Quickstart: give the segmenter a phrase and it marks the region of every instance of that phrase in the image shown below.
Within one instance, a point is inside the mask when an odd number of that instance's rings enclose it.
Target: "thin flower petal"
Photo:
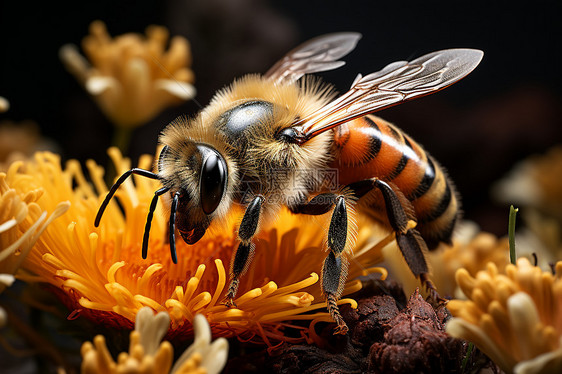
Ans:
[[[176,96],[184,100],[189,100],[195,97],[196,92],[195,87],[191,84],[183,82],[172,80],[162,79],[154,82],[156,89],[160,89],[165,91],[174,96]]]
[[[108,90],[117,90],[120,88],[118,83],[113,77],[93,76],[86,80],[85,85],[86,90],[92,95],[99,95],[103,93]]]

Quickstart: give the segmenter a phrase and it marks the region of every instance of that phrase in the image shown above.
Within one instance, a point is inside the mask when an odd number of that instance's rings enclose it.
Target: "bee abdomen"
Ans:
[[[454,187],[439,164],[413,140],[391,124],[375,116],[366,116],[348,123],[349,132],[346,140],[343,144],[336,139],[339,154],[338,167],[340,174],[340,184],[347,184],[370,178],[378,178],[397,187],[411,204],[418,223],[418,229],[430,248],[434,248],[441,242],[449,242],[459,211],[459,204],[456,192]],[[363,205],[377,217],[384,217],[384,203],[377,199],[368,199]]]
[[[444,170],[435,163],[435,177],[429,189],[423,194],[410,200],[416,212],[416,216],[418,220],[418,228],[430,249],[435,248],[440,242],[451,243],[451,236],[460,211],[460,207],[457,193],[454,186],[445,174]],[[427,156],[430,160],[432,156]]]

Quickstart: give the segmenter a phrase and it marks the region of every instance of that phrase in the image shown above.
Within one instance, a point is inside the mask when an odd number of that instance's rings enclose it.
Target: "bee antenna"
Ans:
[[[158,200],[159,196],[169,191],[170,188],[164,187],[155,192],[150,205],[149,212],[147,216],[147,219],[144,232],[142,246],[142,259],[146,259],[147,255],[149,234],[151,226],[151,223],[153,216]]]
[[[158,174],[142,169],[134,168],[122,174],[119,178],[114,184],[109,191],[101,205],[96,216],[94,224],[95,227],[98,227],[102,216],[105,210],[113,196],[122,183],[132,174],[136,174],[152,179],[159,179]]]
[[[175,223],[177,208],[178,201],[180,194],[178,190],[173,196],[173,200],[172,200],[170,217],[169,224],[169,237],[171,256],[173,263],[177,265],[177,257],[175,239]]]

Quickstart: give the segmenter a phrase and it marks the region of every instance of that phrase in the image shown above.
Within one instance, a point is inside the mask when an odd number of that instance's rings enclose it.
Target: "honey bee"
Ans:
[[[180,118],[167,125],[158,140],[163,147],[158,159],[156,173],[136,168],[125,172],[113,185],[99,209],[95,222],[97,227],[107,205],[120,185],[132,174],[159,180],[163,187],[155,191],[148,214],[142,245],[142,256],[146,259],[151,221],[159,197],[166,194],[170,197],[169,242],[173,262],[177,263],[175,236],[177,231],[186,243],[194,244],[204,235],[211,222],[225,217],[235,203],[242,205],[245,210],[238,231],[239,244],[230,265],[230,282],[224,303],[233,307],[240,278],[250,265],[255,247],[252,241],[264,222],[273,218],[283,205],[295,214],[314,215],[331,214],[326,243],[328,251],[322,269],[321,289],[327,301],[327,308],[337,325],[334,333],[346,334],[348,329],[337,307],[346,279],[349,254],[353,248],[354,209],[375,218],[394,232],[397,243],[410,269],[435,298],[439,296],[428,276],[428,268],[424,253],[442,242],[449,243],[459,212],[459,201],[454,187],[439,164],[417,143],[395,126],[370,113],[441,90],[469,74],[481,61],[484,52],[472,49],[449,49],[428,54],[409,62],[401,61],[389,64],[380,71],[363,76],[359,75],[345,94],[337,97],[331,86],[305,75],[334,69],[345,64],[340,59],[354,49],[361,35],[357,33],[334,33],[315,38],[292,50],[263,75],[247,75],[215,94],[209,105],[193,119]],[[336,188],[329,185],[318,170],[338,170]]]

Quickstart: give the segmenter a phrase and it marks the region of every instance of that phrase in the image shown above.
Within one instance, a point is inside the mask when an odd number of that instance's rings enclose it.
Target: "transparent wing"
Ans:
[[[297,80],[306,74],[330,70],[343,66],[346,62],[337,60],[352,51],[361,37],[361,34],[352,32],[343,32],[339,33],[327,34],[310,40],[302,44],[291,51],[266,72],[265,77],[280,82],[289,82]]]
[[[325,131],[351,120],[420,96],[431,94],[449,86],[469,74],[479,63],[483,56],[483,51],[471,49],[449,49],[427,54],[410,62],[402,61],[391,63],[381,70],[363,77],[358,76],[349,91],[307,118],[302,119],[294,126],[302,126],[302,133],[307,140]]]

